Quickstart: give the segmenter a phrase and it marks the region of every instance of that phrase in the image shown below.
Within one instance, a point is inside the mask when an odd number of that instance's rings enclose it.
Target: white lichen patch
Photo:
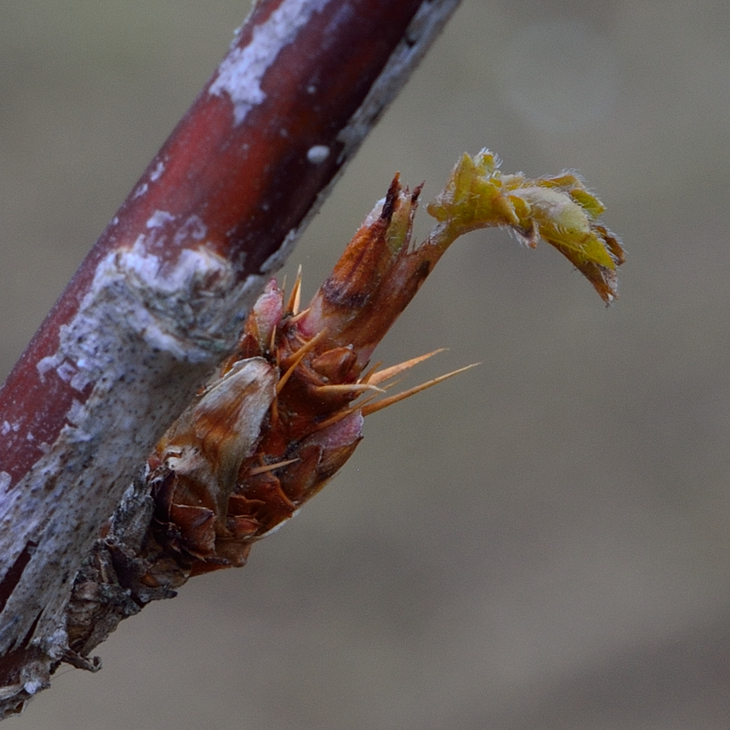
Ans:
[[[188,218],[174,235],[174,240],[175,244],[179,245],[187,240],[202,241],[207,235],[208,230],[207,226],[201,218],[194,214],[188,217]]]
[[[144,237],[139,237],[132,247],[111,254],[99,264],[92,288],[86,297],[74,323],[62,328],[62,346],[56,356],[65,356],[79,368],[96,374],[107,371],[108,347],[99,339],[105,336],[99,332],[98,317],[114,322],[112,333],[115,337],[121,327],[145,340],[153,350],[166,352],[174,358],[194,362],[202,362],[216,357],[230,345],[246,309],[258,292],[261,277],[253,277],[244,284],[234,284],[235,274],[228,261],[203,246],[182,250],[175,265],[163,265],[159,257],[147,251]],[[155,221],[168,220],[169,214],[159,211],[153,217]],[[94,316],[87,321],[84,314],[88,310]]]
[[[12,478],[11,475],[4,471],[0,471],[0,491],[5,491],[9,487],[12,482]]]
[[[120,341],[132,340],[147,348],[149,354],[195,364],[214,363],[232,344],[248,308],[263,286],[264,276],[252,276],[243,283],[236,283],[235,274],[228,261],[203,246],[182,250],[175,265],[163,265],[159,257],[147,251],[145,236],[140,236],[132,247],[113,252],[100,262],[93,282],[74,320],[60,329],[60,345],[56,353],[39,361],[37,368],[41,376],[54,369],[60,378],[79,391],[102,378],[121,379],[127,376],[128,354],[121,349]],[[196,216],[191,216],[184,227],[193,239],[203,237],[206,225]],[[166,211],[156,211],[147,224],[150,229],[173,218]],[[68,415],[71,423],[80,423],[84,406],[76,402]]]
[[[144,183],[138,187],[135,191],[133,197],[135,199],[140,197],[146,193],[148,191],[149,187],[148,183]]]
[[[307,151],[307,158],[310,163],[315,164],[320,164],[326,160],[330,153],[330,149],[329,146],[323,145],[314,145]]]
[[[330,0],[284,0],[277,9],[261,24],[254,28],[251,42],[244,48],[234,48],[226,57],[218,68],[218,75],[209,88],[209,93],[217,96],[228,95],[234,105],[234,124],[238,125],[243,121],[250,110],[264,101],[266,96],[261,87],[262,80],[282,49],[295,40],[301,28],[306,25],[314,12],[321,12]]]
[[[55,369],[59,377],[66,382],[70,382],[77,371],[76,367],[75,367],[70,363],[62,363]]]
[[[74,399],[70,408],[67,413],[66,418],[70,423],[78,426],[82,423],[86,415],[84,404],[78,400]]]
[[[146,226],[148,229],[159,228],[175,220],[175,216],[167,211],[156,210],[146,222]]]
[[[45,683],[38,680],[29,680],[24,683],[23,687],[24,691],[28,693],[31,697],[43,688]]]
[[[157,181],[165,170],[165,163],[161,160],[157,162],[155,167],[152,171],[149,176],[149,181],[153,182]]]

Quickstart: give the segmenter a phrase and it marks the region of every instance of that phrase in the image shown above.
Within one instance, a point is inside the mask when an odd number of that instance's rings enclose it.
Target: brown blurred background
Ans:
[[[426,179],[426,199],[436,193],[459,154],[489,146],[502,156],[505,170],[541,175],[577,168],[610,208],[605,222],[622,235],[629,253],[618,304],[606,310],[591,288],[553,249],[523,250],[504,232],[475,233],[455,246],[378,352],[388,364],[444,345],[451,350],[419,370],[419,379],[477,360],[481,367],[368,421],[366,439],[342,474],[286,528],[256,548],[247,569],[195,579],[176,600],[149,606],[99,649],[105,668],[97,675],[65,670],[11,727],[39,730],[295,729],[704,730],[730,728],[730,249],[729,232],[730,4],[717,0],[605,0],[599,3],[552,0],[465,0],[443,36],[367,143],[290,261],[304,266],[307,292],[311,294],[397,168],[413,185]],[[5,375],[76,267],[213,69],[249,5],[235,0],[4,0],[0,6],[0,368]]]

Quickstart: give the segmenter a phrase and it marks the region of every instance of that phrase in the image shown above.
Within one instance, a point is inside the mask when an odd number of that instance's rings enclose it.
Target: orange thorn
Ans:
[[[276,337],[278,329],[276,325],[272,329],[272,331],[269,346],[269,352],[273,352],[276,351],[275,345],[276,343]]]
[[[315,386],[314,390],[319,394],[332,394],[352,392],[359,392],[372,391],[384,394],[385,390],[368,383],[354,383],[352,384],[342,384]]]
[[[300,264],[288,303],[287,304],[286,311],[296,315],[299,313],[299,308],[301,300],[302,270],[302,267]]]
[[[431,357],[446,350],[448,348],[440,348],[429,353],[419,356],[372,374],[368,382],[374,384],[378,384],[395,376],[430,358]]]
[[[377,396],[377,394],[372,394],[360,402],[359,402],[337,412],[328,419],[317,424],[314,429],[315,431],[322,430],[342,420],[352,414],[360,410],[365,406],[373,401]]]
[[[254,476],[273,471],[301,460],[297,458],[284,461],[273,464],[252,468],[247,471],[245,477]]]
[[[329,418],[317,424],[313,430],[314,431],[322,430],[342,420],[356,411],[360,410],[361,405],[358,404],[339,411]]]
[[[474,367],[481,363],[474,363],[428,381],[420,385],[376,402],[365,405],[361,409],[363,416],[367,416],[394,404],[443,381]]]
[[[373,365],[365,374],[360,377],[360,382],[367,383],[377,370],[382,364],[382,361],[379,361]]]
[[[308,307],[301,311],[294,314],[288,319],[288,323],[291,325],[295,323],[306,316],[310,312],[310,307]]]
[[[319,340],[323,338],[326,333],[326,329],[324,329],[319,332],[310,340],[306,343],[293,355],[295,359],[285,373],[280,378],[276,386],[276,394],[278,395],[281,391],[293,372],[305,356],[309,352],[315,347]]]

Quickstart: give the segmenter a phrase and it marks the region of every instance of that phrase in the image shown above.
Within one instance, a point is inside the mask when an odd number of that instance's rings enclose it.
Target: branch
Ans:
[[[65,613],[74,579],[95,538],[158,439],[232,347],[248,309],[270,274],[278,269],[343,168],[455,8],[459,0],[261,0],[236,35],[230,51],[89,254],[0,390],[0,557],[0,717],[19,711],[28,698],[48,685],[51,672],[68,653]]]

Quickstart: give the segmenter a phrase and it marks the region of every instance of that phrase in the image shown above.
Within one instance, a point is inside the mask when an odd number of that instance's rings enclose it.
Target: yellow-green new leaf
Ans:
[[[513,230],[519,240],[534,248],[540,238],[557,248],[593,285],[603,300],[609,303],[615,299],[617,287],[616,267],[624,262],[624,253],[619,239],[596,219],[606,210],[602,202],[586,189],[581,179],[573,173],[565,172],[558,176],[529,179],[522,173],[503,175],[499,169],[499,162],[493,153],[483,150],[473,158],[466,153],[456,165],[446,186],[428,207],[428,212],[440,222],[432,234],[432,241],[448,246],[458,236],[478,228],[505,226]]]

